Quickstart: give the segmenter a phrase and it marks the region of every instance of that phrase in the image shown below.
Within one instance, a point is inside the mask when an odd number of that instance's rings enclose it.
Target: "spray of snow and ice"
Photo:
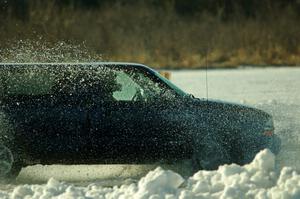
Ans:
[[[60,41],[62,42],[48,42],[44,41],[42,37],[41,37],[36,40],[19,40],[7,41],[9,48],[0,48],[0,62],[7,63],[23,63],[27,62],[31,63],[35,63],[70,62],[82,62],[101,61],[102,59],[102,54],[97,54],[89,50],[84,43],[76,44],[68,42]]]

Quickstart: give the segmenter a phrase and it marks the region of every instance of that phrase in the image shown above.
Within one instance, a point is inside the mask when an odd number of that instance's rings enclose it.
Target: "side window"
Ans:
[[[117,76],[116,79],[117,83],[121,86],[121,89],[120,90],[113,93],[113,96],[115,100],[120,101],[133,101],[136,99],[134,99],[137,95],[137,94],[143,90],[137,83],[133,81],[131,77],[126,73],[122,71],[116,71]]]
[[[86,98],[86,99],[90,98],[97,101],[101,100],[102,101],[115,101],[113,96],[114,92],[121,91],[121,86],[116,79],[117,75],[115,71],[111,69],[103,67],[100,67],[96,69],[76,68],[71,68],[65,71],[57,81],[56,91],[63,96],[63,95],[74,96],[74,98]]]
[[[114,99],[118,101],[139,101],[148,102],[158,100],[165,98],[169,98],[172,94],[171,94],[170,90],[165,87],[159,82],[151,78],[151,74],[148,74],[145,72],[137,70],[128,70],[130,71],[124,70],[124,71],[120,70],[116,72],[116,78],[117,84],[119,84],[121,88],[113,93]]]

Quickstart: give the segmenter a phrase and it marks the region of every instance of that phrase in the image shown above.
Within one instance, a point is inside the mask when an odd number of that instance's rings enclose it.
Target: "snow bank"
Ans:
[[[194,174],[193,176],[186,180],[178,174],[170,170],[164,170],[159,167],[150,172],[136,183],[126,185],[111,187],[104,187],[95,183],[90,184],[86,187],[82,187],[58,181],[52,178],[48,180],[47,184],[41,185],[23,185],[15,187],[11,192],[0,191],[0,198],[40,198],[44,199],[53,198],[59,199],[74,198],[120,198],[124,199],[129,198],[149,198],[154,199],[165,198],[169,199],[178,198],[226,198],[230,199],[235,198],[282,198],[300,198],[300,175],[288,167],[284,167],[277,176],[275,172],[275,156],[268,150],[262,150],[250,164],[243,166],[239,166],[235,164],[220,166],[216,171],[200,171]]]

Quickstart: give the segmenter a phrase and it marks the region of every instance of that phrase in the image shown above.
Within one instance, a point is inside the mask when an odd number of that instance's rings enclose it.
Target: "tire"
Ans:
[[[13,154],[11,150],[9,148],[2,144],[0,144],[0,178],[3,179],[8,179],[12,180],[16,178],[21,170],[22,168],[22,163],[16,159],[15,159]]]
[[[6,174],[5,178],[11,180],[15,180],[19,174],[22,169],[23,166],[21,162],[14,162],[14,164],[13,164],[11,169],[9,173],[7,174]]]
[[[193,170],[195,172],[201,169],[208,170],[214,170],[218,169],[219,166],[228,163],[230,163],[230,156],[226,149],[221,145],[217,142],[210,139],[204,139],[200,145],[195,145],[192,157]]]

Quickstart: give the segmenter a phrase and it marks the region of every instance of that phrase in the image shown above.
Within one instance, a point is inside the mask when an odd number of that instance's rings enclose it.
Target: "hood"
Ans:
[[[272,116],[262,110],[246,105],[218,100],[194,99],[193,98],[194,109],[195,107],[200,114],[202,119],[206,121],[211,124],[209,125],[215,126],[222,129],[229,129],[227,128],[236,129],[254,129],[260,128],[258,129],[264,128],[265,124],[272,122]]]

